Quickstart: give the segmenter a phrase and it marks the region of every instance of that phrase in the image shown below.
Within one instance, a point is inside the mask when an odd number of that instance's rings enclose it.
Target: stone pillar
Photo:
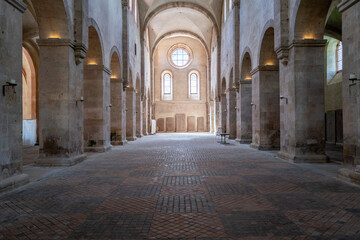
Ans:
[[[242,144],[250,144],[252,140],[252,107],[251,103],[252,99],[252,84],[251,80],[241,80],[239,86],[237,97],[237,137],[236,141]]]
[[[130,87],[126,89],[126,103],[127,107],[126,120],[126,137],[128,141],[134,141],[137,139],[136,136],[136,111],[135,100],[136,93],[134,88],[132,87]]]
[[[221,102],[219,97],[218,96],[215,102],[215,117],[214,115],[215,120],[215,124],[216,132],[221,126]]]
[[[0,1],[1,19],[6,20],[0,22],[2,31],[0,39],[0,84],[2,88],[0,98],[0,188],[0,192],[28,183],[29,179],[27,175],[22,173],[22,13],[26,10],[26,6],[20,1]],[[12,81],[10,80],[15,80],[17,85],[13,87],[3,86]]]
[[[237,134],[236,125],[237,125],[236,118],[236,105],[237,105],[236,101],[236,97],[237,89],[235,88],[229,88],[227,91],[227,133],[229,133],[229,139],[236,139]]]
[[[105,152],[111,149],[110,140],[110,114],[111,110],[110,99],[110,79],[111,71],[102,65],[88,65],[84,67],[84,96],[85,100],[84,105],[84,129],[85,151],[94,152]]]
[[[123,92],[123,87],[122,80],[119,78],[111,78],[111,106],[112,104],[111,113],[111,145],[124,145],[124,143],[126,139],[122,138],[124,137],[123,132],[123,98],[122,94]]]
[[[150,99],[146,98],[145,99],[143,102],[143,106],[142,110],[143,108],[142,117],[143,119],[142,124],[143,122],[142,127],[143,125],[142,131],[144,136],[146,136],[150,133],[148,131],[149,127],[148,123],[149,123],[148,117],[149,107],[149,100]]]
[[[136,94],[136,113],[135,111],[136,117],[136,137],[139,138],[143,137],[142,128],[143,130],[142,121],[143,103],[142,98],[141,100],[140,92],[139,92],[137,93]]]
[[[280,102],[280,128],[281,136],[279,157],[291,162],[304,163],[326,162],[327,158],[325,154],[325,130],[324,107],[324,48],[327,40],[295,40],[287,50],[289,52],[287,61],[282,59],[283,64],[280,65],[280,95],[282,98]],[[278,56],[285,55],[282,53],[278,50]]]
[[[84,159],[83,149],[82,128],[82,118],[83,106],[81,100],[81,91],[77,91],[78,88],[82,88],[82,79],[77,78],[74,49],[75,45],[70,39],[40,39],[37,41],[40,48],[39,96],[39,145],[40,147],[39,158],[34,164],[44,166],[55,166],[72,165]]]
[[[222,94],[220,104],[221,122],[222,133],[223,132],[224,132],[228,133],[229,131],[227,124],[227,98],[226,94]]]
[[[341,177],[347,180],[360,184],[360,81],[349,81],[350,77],[350,74],[355,74],[356,78],[360,80],[360,23],[360,0],[343,0],[338,6],[340,11],[342,14],[342,29],[343,51],[343,81],[342,85],[343,101],[343,145],[344,163],[345,167],[339,171]]]
[[[276,150],[280,149],[280,116],[279,73],[279,66],[259,66],[251,72],[252,76],[252,91],[253,113],[252,117],[253,126],[251,147],[260,150]]]
[[[210,122],[209,120],[210,130],[209,128],[210,133],[213,133],[217,131],[213,128],[215,128],[214,119],[215,119],[214,116],[215,109],[214,108],[214,101],[211,100],[209,105],[210,107],[209,116]]]

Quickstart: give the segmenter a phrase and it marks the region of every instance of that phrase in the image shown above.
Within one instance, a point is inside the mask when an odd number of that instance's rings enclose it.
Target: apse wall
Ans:
[[[208,58],[205,50],[202,44],[197,40],[187,37],[175,37],[163,40],[155,51],[154,54],[154,73],[155,105],[155,116],[158,126],[158,131],[163,132],[185,132],[181,130],[190,131],[208,131],[207,120],[207,62]],[[190,65],[183,69],[176,68],[171,65],[168,58],[170,48],[179,43],[187,45],[192,51],[192,60]],[[194,70],[200,73],[200,100],[190,100],[188,94],[188,81],[189,73]],[[162,97],[162,75],[164,71],[170,71],[173,77],[173,101],[163,100]],[[175,119],[177,114],[184,116],[181,124],[185,129],[180,130],[176,126],[181,123]],[[198,122],[202,117],[203,121],[203,127],[199,126]]]

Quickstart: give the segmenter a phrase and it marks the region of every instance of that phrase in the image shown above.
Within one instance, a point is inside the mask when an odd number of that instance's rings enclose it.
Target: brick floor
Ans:
[[[121,147],[114,147],[112,151],[102,154],[93,154],[84,162],[57,172],[11,192],[0,195],[0,239],[124,239],[201,239],[205,240],[248,239],[360,239],[360,188],[343,182],[304,166],[287,163],[276,158],[271,154],[260,152],[232,142],[228,145],[217,144],[214,136],[207,134],[159,134],[155,136],[145,137]]]

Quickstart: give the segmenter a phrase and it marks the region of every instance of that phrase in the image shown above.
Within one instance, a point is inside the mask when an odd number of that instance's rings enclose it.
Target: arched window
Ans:
[[[129,0],[129,10],[132,11],[132,1],[134,0]]]
[[[342,43],[343,42],[339,41],[336,48],[336,70],[338,71],[342,71],[343,67],[343,50]]]
[[[193,100],[200,100],[200,76],[198,72],[197,71],[193,71],[189,73],[189,98]]]
[[[173,80],[172,73],[168,71],[164,71],[162,75],[162,99],[165,100],[172,100],[173,98]]]
[[[227,0],[224,1],[223,12],[223,22],[225,23],[226,22],[227,14],[226,15],[227,11]]]
[[[138,14],[137,16],[138,12],[138,7],[137,0],[133,0],[135,1],[134,4],[134,11],[135,23],[137,23],[137,22]]]

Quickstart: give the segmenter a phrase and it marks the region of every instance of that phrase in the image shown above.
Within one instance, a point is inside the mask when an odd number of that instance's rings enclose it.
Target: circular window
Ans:
[[[171,64],[173,66],[177,68],[184,68],[188,66],[190,64],[191,60],[191,53],[192,55],[190,48],[183,44],[177,44],[172,47],[169,52],[169,61]]]

